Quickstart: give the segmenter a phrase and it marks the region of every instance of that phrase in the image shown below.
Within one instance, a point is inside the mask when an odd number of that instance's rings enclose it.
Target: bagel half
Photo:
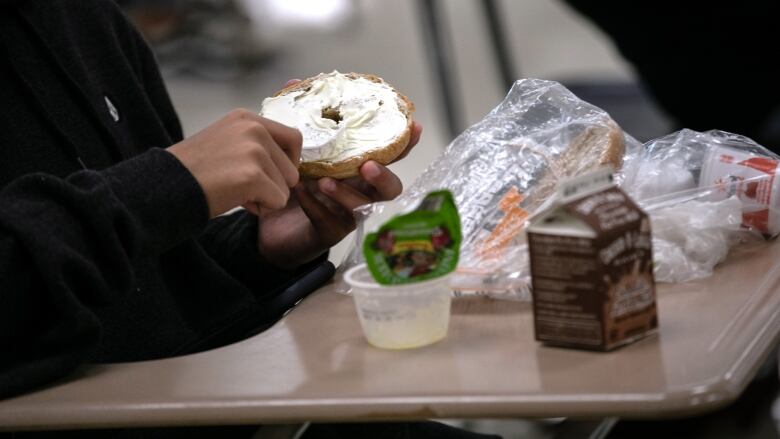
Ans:
[[[345,74],[334,72],[320,74],[285,88],[263,101],[260,115],[298,129],[303,134],[303,151],[299,171],[302,176],[310,178],[330,177],[342,179],[358,175],[359,167],[369,159],[387,165],[401,155],[408,145],[412,130],[414,105],[407,97],[398,92],[381,78],[370,74],[349,73]]]

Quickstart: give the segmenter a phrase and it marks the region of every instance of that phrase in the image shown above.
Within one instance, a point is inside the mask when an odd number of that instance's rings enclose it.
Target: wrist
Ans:
[[[286,239],[264,236],[263,221],[259,218],[258,223],[257,249],[259,256],[273,266],[283,271],[292,272],[318,258],[328,251],[328,247],[323,244],[320,236],[310,228],[306,228],[304,232],[294,233]]]

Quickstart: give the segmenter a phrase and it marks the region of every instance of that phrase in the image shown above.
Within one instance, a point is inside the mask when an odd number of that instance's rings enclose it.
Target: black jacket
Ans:
[[[271,317],[262,313],[264,300],[276,294],[296,275],[275,270],[260,258],[256,250],[256,218],[243,212],[209,221],[205,197],[193,176],[165,149],[182,138],[181,128],[150,50],[116,6],[109,0],[31,0],[20,2],[0,2],[0,250],[0,397],[18,393],[66,374],[82,363],[143,360],[173,355],[225,344]]]

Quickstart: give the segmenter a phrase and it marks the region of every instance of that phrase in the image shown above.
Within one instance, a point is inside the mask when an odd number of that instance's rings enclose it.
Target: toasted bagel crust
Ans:
[[[384,165],[389,164],[402,154],[409,142],[413,126],[412,114],[414,110],[414,104],[406,97],[381,78],[370,74],[348,73],[344,75],[351,79],[364,78],[373,82],[386,84],[396,93],[399,110],[406,116],[407,122],[406,129],[393,141],[387,145],[363,152],[338,161],[319,160],[315,161],[304,161],[300,163],[299,171],[302,176],[308,178],[314,178],[329,177],[339,179],[343,179],[358,175],[360,166],[367,161],[372,160]],[[319,75],[287,87],[274,94],[275,97],[300,90],[305,90],[309,88],[314,80],[318,79]]]

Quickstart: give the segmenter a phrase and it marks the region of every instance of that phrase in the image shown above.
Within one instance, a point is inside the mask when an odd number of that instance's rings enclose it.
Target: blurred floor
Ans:
[[[426,54],[417,0],[277,0],[242,0],[242,5],[251,25],[252,37],[259,55],[255,67],[239,74],[229,69],[204,70],[211,66],[188,66],[170,60],[181,54],[176,47],[160,54],[170,91],[187,134],[193,134],[233,108],[242,107],[258,111],[263,98],[275,92],[290,78],[302,78],[333,70],[367,72],[382,76],[411,98],[417,107],[415,118],[424,125],[422,141],[406,159],[392,166],[405,184],[411,183],[451,140],[443,120],[435,77]],[[667,133],[670,129],[668,121],[636,83],[631,69],[616,53],[610,42],[596,29],[560,3],[546,0],[500,1],[511,54],[521,76],[559,80],[585,99],[609,111],[628,133],[643,141]],[[450,30],[455,67],[450,73],[456,81],[464,127],[478,121],[499,102],[507,90],[501,82],[477,2],[472,0],[448,0],[441,3],[441,14]],[[560,421],[472,420],[450,422],[480,431],[501,433],[506,439],[521,438],[589,437],[598,423],[567,424],[563,428]],[[331,259],[338,263],[349,242],[349,238],[332,250]],[[317,13],[325,17],[330,19],[317,21]],[[307,12],[295,17],[295,10]]]

